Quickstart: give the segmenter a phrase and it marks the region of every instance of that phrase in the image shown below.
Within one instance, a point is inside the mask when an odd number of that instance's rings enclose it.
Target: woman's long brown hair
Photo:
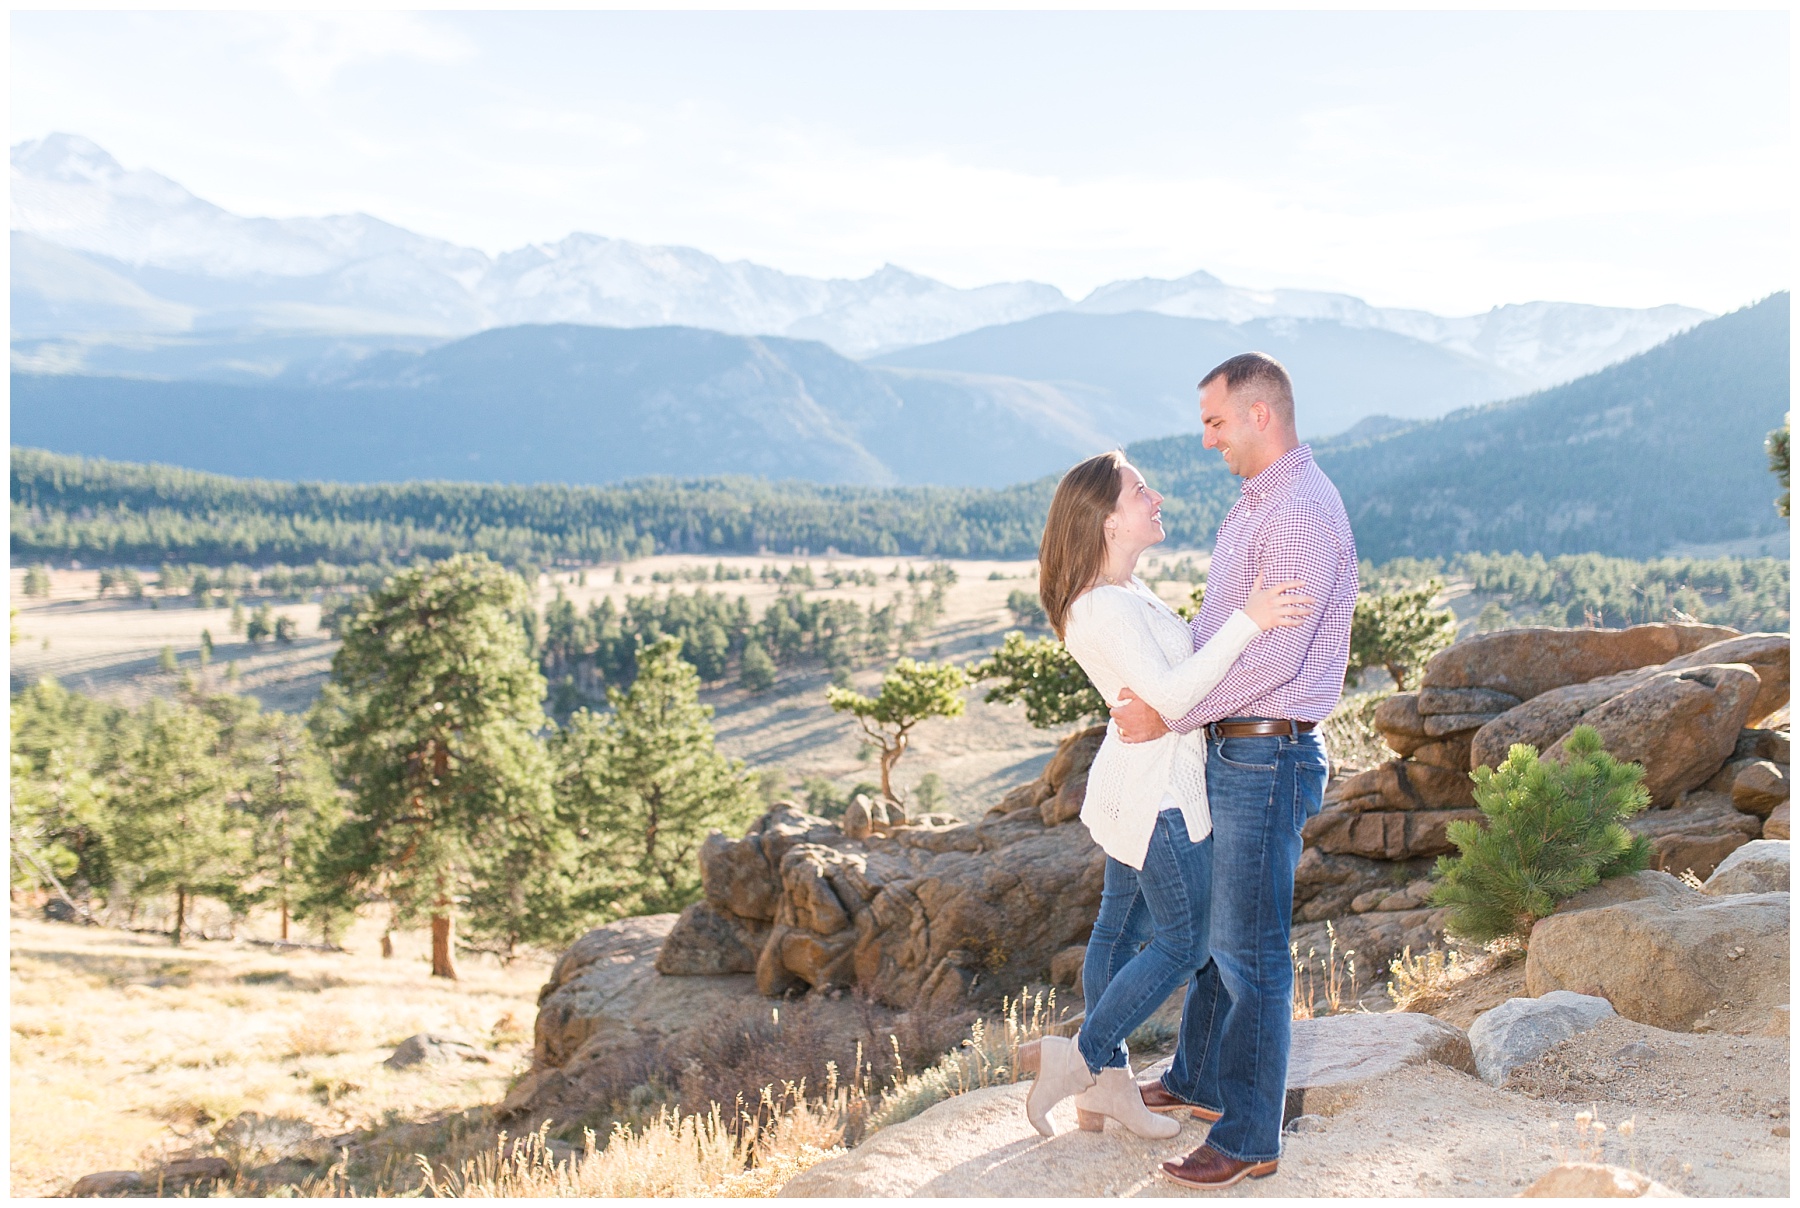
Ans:
[[[1039,551],[1039,596],[1046,615],[1059,640],[1064,637],[1069,609],[1076,598],[1092,584],[1104,568],[1106,555],[1104,523],[1118,506],[1125,455],[1118,449],[1085,460],[1068,471],[1059,482],[1049,509]]]

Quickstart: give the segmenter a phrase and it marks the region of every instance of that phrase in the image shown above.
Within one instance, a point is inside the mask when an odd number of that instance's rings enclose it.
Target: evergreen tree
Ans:
[[[23,594],[29,598],[48,598],[51,588],[50,579],[47,568],[42,563],[33,563],[26,571],[22,586]]]
[[[278,910],[280,939],[290,939],[290,919],[320,914],[329,909],[329,894],[322,898],[314,892],[318,866],[333,831],[342,823],[344,810],[327,761],[301,719],[277,711],[256,716],[250,727],[247,775],[242,807],[252,822],[252,867],[261,882],[246,896],[249,901],[272,902]]]
[[[617,916],[678,910],[696,898],[700,886],[696,851],[711,829],[740,830],[758,809],[756,788],[737,762],[718,753],[710,720],[713,710],[698,700],[699,676],[681,657],[678,641],[670,636],[638,652],[638,675],[629,690],[609,689],[612,714],[603,718],[583,709],[553,740],[560,800],[569,804],[584,834],[582,864],[589,879],[582,900]]]
[[[776,681],[776,669],[774,663],[760,641],[751,640],[745,645],[740,666],[740,685],[749,691],[759,693],[773,687]]]
[[[221,729],[214,719],[192,705],[151,701],[122,759],[114,802],[106,824],[113,867],[132,896],[172,892],[176,895],[176,916],[172,940],[181,944],[189,904],[195,895],[227,896],[235,891],[245,872],[249,844],[243,820],[231,807],[232,781],[220,751]]]
[[[1789,454],[1790,424],[1784,421],[1782,427],[1771,432],[1766,441],[1770,469],[1778,478],[1783,491],[1774,504],[1779,515],[1785,517],[1790,516],[1789,493]]]
[[[991,656],[971,669],[976,681],[996,681],[983,698],[990,703],[1024,702],[1027,719],[1038,728],[1060,727],[1108,716],[1106,703],[1062,643],[1050,637],[1029,639],[1020,631],[1010,631]]]
[[[834,686],[827,689],[827,702],[834,711],[850,713],[879,752],[882,795],[892,801],[902,801],[892,783],[892,770],[908,748],[911,730],[919,723],[933,717],[953,718],[963,715],[966,706],[961,694],[971,682],[966,672],[949,664],[921,663],[903,657],[884,678],[879,694],[871,698],[847,688]]]
[[[946,792],[942,777],[934,771],[925,774],[914,788],[914,804],[919,813],[927,813],[935,811],[945,802]]]
[[[532,608],[524,582],[480,554],[459,556],[402,572],[380,588],[344,630],[344,643],[333,660],[333,680],[321,700],[320,722],[339,775],[351,790],[354,812],[336,832],[326,861],[335,879],[348,890],[382,892],[402,923],[424,912],[432,919],[432,975],[453,978],[456,898],[466,896],[475,877],[516,835],[552,825],[549,767],[537,733],[547,722],[541,706],[546,686],[528,651],[522,620]]]
[[[251,616],[245,629],[245,636],[250,643],[254,644],[265,638],[273,636],[275,631],[275,624],[272,607],[266,603],[258,606]]]
[[[1621,822],[1650,803],[1641,765],[1616,761],[1603,750],[1599,735],[1591,726],[1576,726],[1566,741],[1564,764],[1541,760],[1535,748],[1522,744],[1513,746],[1506,761],[1497,769],[1476,768],[1474,795],[1487,823],[1450,822],[1446,833],[1460,855],[1440,858],[1436,867],[1441,883],[1432,891],[1432,905],[1450,907],[1450,929],[1474,941],[1488,941],[1504,936],[1528,937],[1534,922],[1552,913],[1558,903],[1609,877],[1642,870],[1651,856],[1647,839],[1632,835]]]
[[[1348,686],[1358,686],[1362,672],[1374,667],[1384,667],[1402,691],[1434,654],[1450,645],[1456,638],[1456,619],[1452,611],[1431,606],[1443,585],[1435,579],[1420,586],[1382,593],[1371,592],[1360,594],[1353,613],[1349,663],[1344,677]]]
[[[23,888],[58,889],[81,896],[89,887],[103,890],[114,881],[107,825],[117,761],[117,740],[127,715],[123,709],[68,691],[48,678],[21,691],[11,702],[11,839],[15,853],[13,883]]]

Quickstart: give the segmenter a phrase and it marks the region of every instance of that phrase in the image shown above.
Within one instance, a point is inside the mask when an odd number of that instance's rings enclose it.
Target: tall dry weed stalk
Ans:
[[[1304,959],[1300,957],[1297,942],[1289,944],[1294,971],[1293,1019],[1299,1020],[1340,1013],[1356,1007],[1358,976],[1354,949],[1339,950],[1334,924],[1327,922],[1328,952],[1322,957],[1312,948]],[[1324,997],[1323,1005],[1318,1001],[1321,993]]]
[[[1022,1044],[1049,1034],[1056,1020],[1055,990],[1045,995],[1027,995],[1004,1000],[1002,1013],[992,1028],[980,1018],[971,1025],[969,1038],[930,1067],[911,1077],[894,1077],[869,1120],[870,1131],[911,1118],[941,1100],[977,1089],[1020,1081],[1018,1057]]]

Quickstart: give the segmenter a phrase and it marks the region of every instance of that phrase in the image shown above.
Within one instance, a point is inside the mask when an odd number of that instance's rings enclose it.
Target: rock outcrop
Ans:
[[[1776,1009],[1788,1002],[1788,893],[1707,895],[1662,872],[1647,871],[1609,880],[1566,903],[1532,929],[1526,961],[1526,992],[1537,998],[1559,989],[1604,998],[1626,1018],[1670,1030],[1712,1030],[1754,1033],[1766,1028]]]
[[[1688,871],[1701,878],[1708,877],[1731,852],[1760,836],[1763,828],[1760,820],[1735,810],[1730,798],[1718,793],[1697,792],[1685,794],[1676,806],[1665,810],[1651,809],[1626,820],[1627,829],[1648,839],[1652,850],[1651,867],[1679,875]]]
[[[853,987],[897,1009],[927,1004],[948,1009],[1046,979],[1054,956],[1086,938],[1098,904],[1105,857],[1074,819],[1085,791],[1086,770],[1104,732],[1099,726],[1065,738],[1042,777],[1014,792],[975,826],[939,816],[868,831],[860,839],[787,803],[775,806],[739,840],[714,834],[700,854],[705,900],[684,910],[656,961],[663,972],[705,976],[751,971],[762,994]]]
[[[1422,674],[1422,689],[1485,690],[1524,702],[1554,689],[1652,665],[1658,665],[1723,640],[1742,636],[1728,627],[1684,624],[1645,624],[1621,630],[1528,628],[1507,630],[1465,638],[1433,657]],[[1465,710],[1476,716],[1485,711],[1497,714],[1505,710]]]
[[[1706,876],[1737,847],[1764,835],[1765,822],[1785,809],[1787,731],[1746,727],[1783,707],[1789,683],[1787,634],[1738,634],[1721,626],[1653,623],[1622,630],[1515,630],[1464,638],[1429,661],[1417,691],[1396,693],[1376,706],[1372,722],[1398,758],[1330,785],[1322,812],[1304,828],[1307,849],[1296,882],[1296,939],[1324,950],[1322,921],[1333,920],[1339,948],[1356,947],[1363,968],[1376,973],[1406,945],[1419,950],[1441,936],[1445,914],[1424,909],[1432,858],[1454,852],[1446,831],[1453,820],[1479,820],[1468,772],[1501,762],[1515,742],[1536,746],[1547,758],[1560,758],[1567,733],[1577,724],[1593,725],[1614,757],[1643,764],[1654,807],[1629,824],[1650,840],[1655,868]],[[1774,826],[1785,833],[1785,813]]]

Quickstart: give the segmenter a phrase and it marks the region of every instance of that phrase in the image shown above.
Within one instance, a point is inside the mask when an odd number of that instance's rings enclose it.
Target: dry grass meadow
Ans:
[[[10,922],[11,980],[10,1176],[14,1196],[57,1195],[87,1172],[146,1168],[209,1142],[218,1125],[244,1111],[307,1121],[323,1139],[403,1121],[428,1120],[498,1099],[529,1057],[536,996],[548,963],[522,958],[505,969],[486,957],[463,957],[457,983],[429,977],[428,936],[400,932],[392,960],[378,956],[379,925],[374,920],[353,928],[344,953],[262,947],[231,940],[190,940],[178,950],[163,936],[39,921],[16,909]],[[400,1041],[420,1031],[446,1035],[475,1044],[485,1060],[393,1071],[381,1065]]]

